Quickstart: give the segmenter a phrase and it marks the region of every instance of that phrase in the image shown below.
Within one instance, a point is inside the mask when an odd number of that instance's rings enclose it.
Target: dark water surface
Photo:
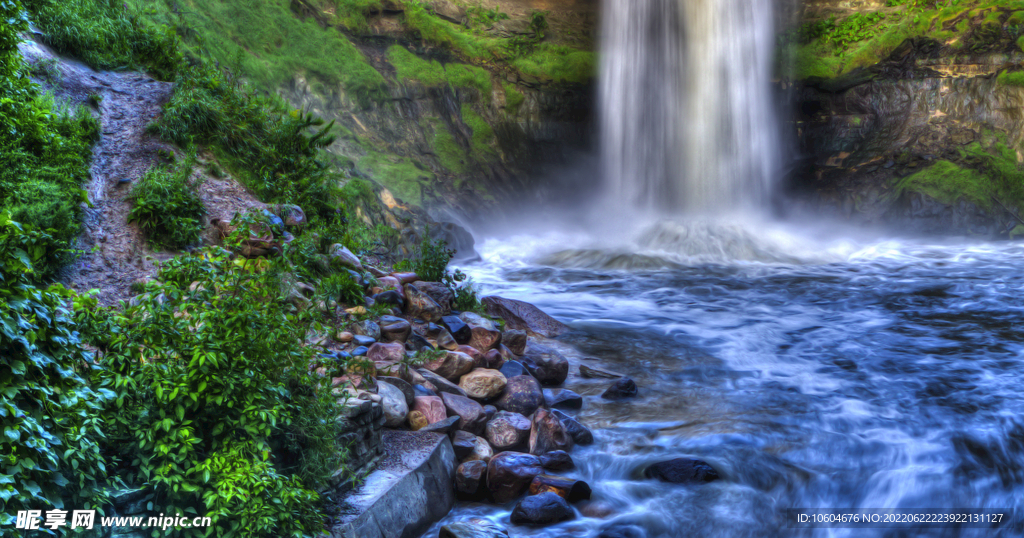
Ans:
[[[511,535],[595,537],[611,524],[636,524],[650,537],[791,536],[1024,536],[1019,515],[994,529],[937,527],[923,529],[793,528],[785,517],[789,508],[977,508],[1024,511],[1024,246],[1017,244],[816,243],[736,229],[662,223],[620,248],[589,245],[576,237],[516,238],[483,243],[484,263],[464,267],[486,292],[531,301],[575,329],[560,340],[581,350],[587,364],[626,373],[642,387],[639,399],[616,403],[599,398],[609,381],[581,379],[574,372],[566,386],[586,396],[578,418],[594,430],[597,443],[573,450],[578,467],[572,474],[592,484],[596,506],[610,513],[537,529],[509,525],[510,508],[461,503],[446,521],[485,516],[508,527]],[[667,485],[641,478],[640,470],[649,463],[681,456],[698,457],[717,467],[724,480],[700,486]]]

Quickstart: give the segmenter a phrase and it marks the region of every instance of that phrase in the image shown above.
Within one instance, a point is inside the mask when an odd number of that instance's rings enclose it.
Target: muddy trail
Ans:
[[[100,304],[109,305],[130,298],[132,282],[152,277],[156,272],[158,263],[171,258],[178,253],[157,250],[148,244],[140,227],[127,221],[131,206],[129,196],[132,188],[150,168],[167,162],[170,155],[184,156],[179,149],[147,133],[146,126],[157,119],[173,91],[173,83],[159,81],[144,73],[97,71],[79,62],[60,57],[43,45],[28,40],[19,46],[27,62],[39,76],[32,77],[61,102],[71,106],[88,106],[99,119],[103,134],[94,148],[90,182],[82,187],[87,191],[91,207],[86,208],[78,247],[84,253],[64,271],[60,280],[80,293],[96,288]],[[200,195],[207,210],[207,222],[216,218],[229,219],[238,211],[263,205],[245,188],[229,176],[215,178],[203,172],[203,164],[213,157],[199,155],[199,165],[192,174],[201,179]],[[203,241],[208,244],[217,240],[209,225]]]

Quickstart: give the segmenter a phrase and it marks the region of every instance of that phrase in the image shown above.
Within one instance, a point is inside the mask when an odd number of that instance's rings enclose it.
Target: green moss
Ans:
[[[426,169],[419,163],[407,158],[371,151],[358,161],[356,169],[369,176],[389,189],[400,200],[417,205],[422,205],[422,189],[424,182],[434,180],[434,174]]]
[[[364,104],[384,98],[384,78],[367,62],[365,57],[345,35],[333,28],[323,28],[312,17],[304,20],[292,13],[289,0],[129,0],[129,5],[152,22],[177,27],[192,52],[208,52],[210,56],[256,84],[261,89],[272,92],[298,74],[303,75],[318,89],[340,87]]]
[[[911,176],[904,178],[897,183],[894,192],[897,196],[905,192],[917,192],[928,196],[944,204],[951,205],[962,197],[982,208],[990,208],[992,204],[991,196],[992,190],[987,177],[975,170],[963,168],[949,161],[943,160]]]
[[[597,56],[594,52],[578,50],[563,46],[546,43],[542,43],[526,56],[515,59],[511,64],[522,73],[536,77],[540,79],[557,82],[586,83],[595,76]]]
[[[422,39],[431,43],[447,47],[459,53],[468,59],[486,61],[501,57],[504,53],[504,44],[502,39],[475,35],[462,27],[448,22],[433,15],[423,3],[415,1],[405,1],[404,8],[403,23],[407,29],[418,33]]]
[[[466,172],[469,160],[464,149],[460,146],[445,125],[439,123],[434,125],[434,135],[432,143],[433,150],[442,166],[456,174],[462,174]]]
[[[1000,84],[1020,87],[1024,87],[1024,71],[1003,71],[997,78],[997,82]]]
[[[372,11],[379,11],[382,7],[381,0],[329,0],[333,5],[336,15],[335,19],[348,29],[356,31],[368,31],[367,14]]]
[[[1024,36],[1022,36],[1017,39],[1016,43],[1019,49],[1023,52],[1024,52]]]
[[[462,104],[461,113],[463,121],[472,131],[471,142],[472,151],[477,160],[488,160],[492,159],[496,156],[496,152],[492,145],[495,140],[495,135],[493,130],[484,118],[478,114],[467,104]]]
[[[470,65],[460,64],[449,64],[445,66],[445,71],[449,83],[454,87],[466,87],[478,89],[483,99],[489,102],[491,98],[492,85],[490,72],[482,68]]]
[[[506,112],[513,115],[517,113],[519,108],[525,100],[524,95],[516,89],[515,85],[505,82],[507,83],[503,83],[503,87],[505,94],[505,106]]]
[[[432,87],[440,86],[446,83],[445,70],[438,61],[427,61],[398,45],[393,45],[387,49],[388,61],[395,67],[398,78],[402,81],[408,81],[413,80]]]
[[[1011,14],[1007,21],[1007,25],[1024,25],[1024,10],[1020,11],[1016,11]]]

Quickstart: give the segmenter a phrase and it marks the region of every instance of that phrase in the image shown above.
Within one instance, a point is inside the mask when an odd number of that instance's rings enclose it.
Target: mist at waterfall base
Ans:
[[[760,212],[782,161],[765,68],[771,48],[770,2],[759,0],[604,0],[601,159],[606,197],[587,206],[539,208],[478,237],[481,262],[462,265],[484,295],[491,294],[532,302],[573,329],[555,342],[576,363],[616,371],[634,378],[641,390],[636,399],[612,401],[600,397],[611,381],[579,378],[575,366],[565,386],[585,396],[577,417],[594,431],[596,443],[572,450],[577,467],[567,475],[587,481],[593,489],[592,503],[577,505],[575,519],[547,527],[514,526],[508,520],[515,502],[504,506],[464,502],[423,536],[434,538],[445,523],[482,516],[507,527],[510,536],[669,538],[812,536],[889,537],[1024,536],[1024,391],[1020,390],[1024,367],[1024,247],[1020,243],[901,239],[879,230],[851,230],[819,218],[802,222],[775,223]],[[786,519],[791,509],[986,509],[1007,514],[1000,525],[988,528],[940,526],[884,528],[801,527]],[[711,463],[723,479],[706,484],[676,485],[643,478],[645,466],[678,457],[695,457]]]

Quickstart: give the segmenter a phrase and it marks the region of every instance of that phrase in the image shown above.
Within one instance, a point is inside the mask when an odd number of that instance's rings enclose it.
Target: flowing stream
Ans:
[[[583,363],[628,374],[641,386],[637,400],[607,401],[599,396],[611,381],[578,378],[575,366],[566,386],[586,397],[577,417],[595,431],[596,444],[572,451],[578,468],[570,474],[591,484],[594,504],[579,511],[577,519],[542,529],[509,525],[509,507],[461,503],[443,523],[472,516],[488,517],[510,529],[510,536],[596,536],[615,524],[637,526],[646,537],[825,536],[1020,536],[1024,529],[1018,518],[995,529],[965,528],[900,529],[792,528],[786,523],[787,508],[982,508],[1001,511],[1024,508],[1024,276],[1020,269],[1024,246],[1010,243],[923,243],[877,239],[863,242],[814,239],[765,223],[742,226],[705,221],[665,221],[617,237],[564,233],[488,239],[482,246],[483,262],[464,267],[486,292],[533,302],[574,329],[560,339],[583,352]],[[703,485],[671,485],[641,478],[640,470],[649,463],[682,456],[706,459],[724,479]]]

